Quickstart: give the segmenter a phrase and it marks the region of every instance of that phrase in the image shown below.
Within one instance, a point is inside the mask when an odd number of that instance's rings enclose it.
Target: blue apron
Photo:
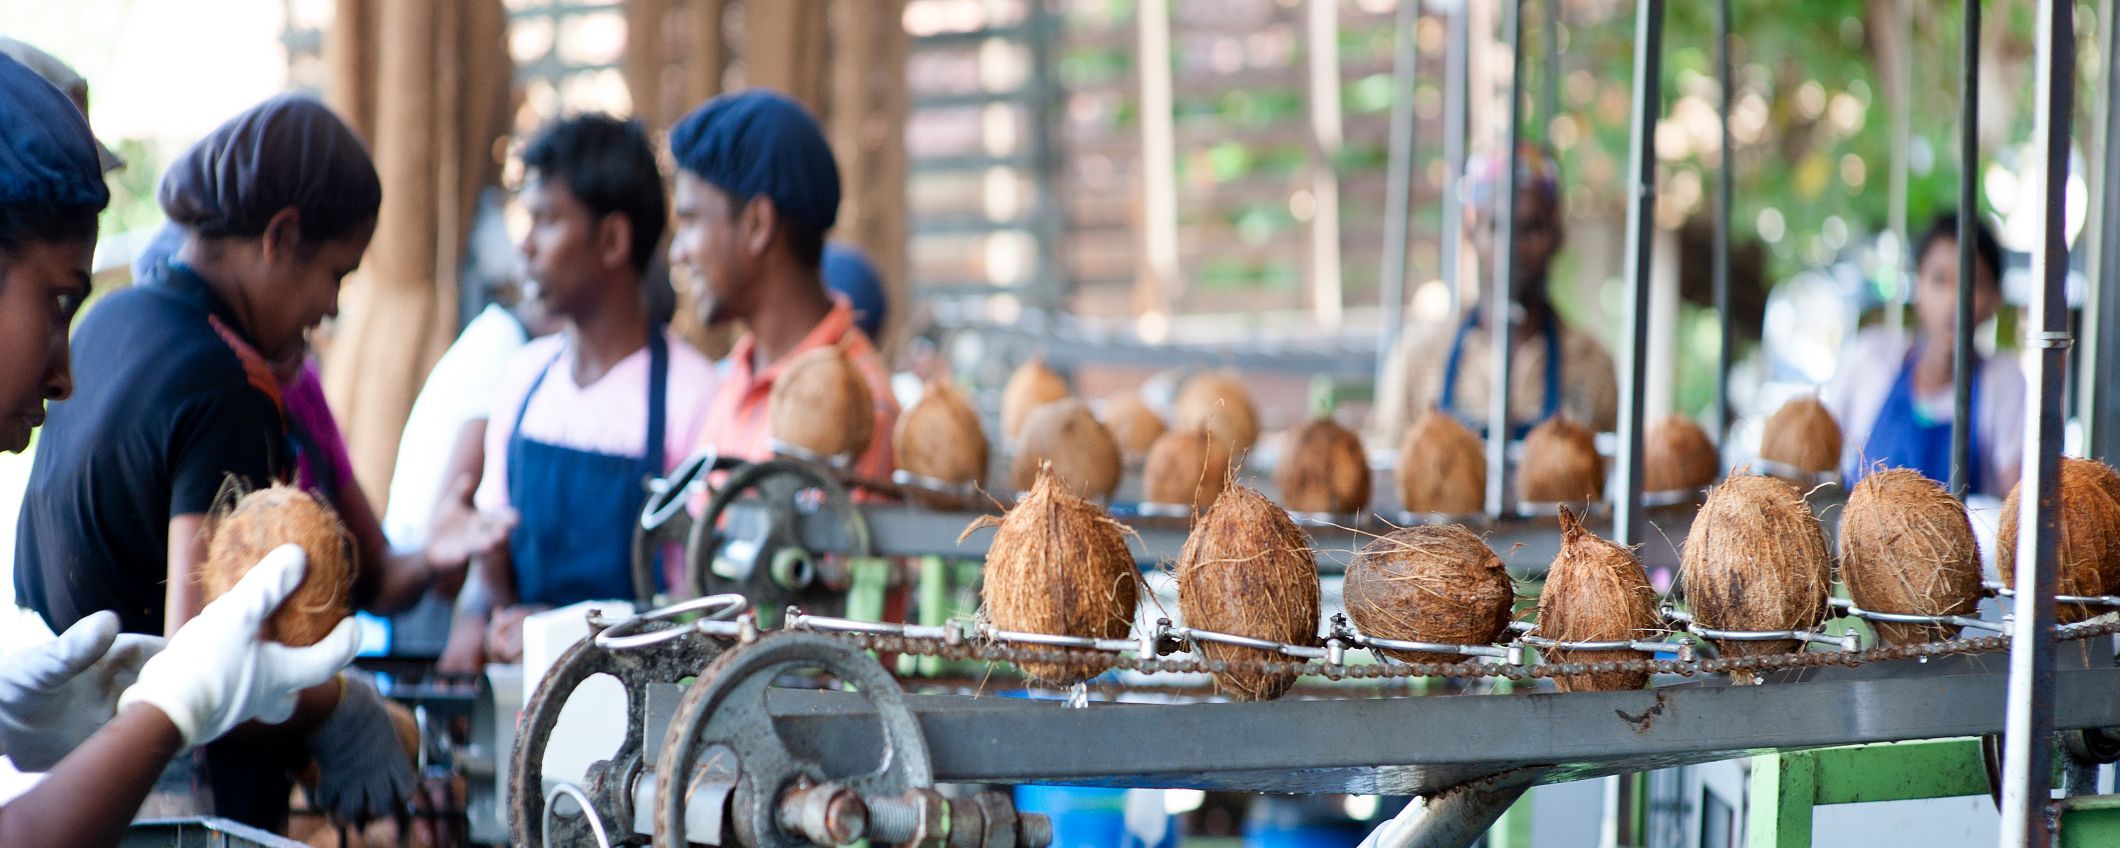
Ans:
[[[1886,468],[1910,468],[1939,483],[1950,483],[1952,421],[1931,422],[1915,408],[1913,396],[1913,366],[1921,349],[1917,344],[1907,355],[1872,426],[1858,463],[1848,481],[1851,486],[1869,474],[1879,462]],[[1968,487],[1971,492],[1982,492],[1982,465],[1977,426],[1968,433],[1972,460],[1968,469]],[[1981,363],[1976,361],[1973,366],[1969,410],[1979,410],[1981,395]]]
[[[645,457],[608,454],[549,444],[524,437],[520,425],[532,399],[553,366],[566,356],[564,349],[547,364],[526,393],[507,444],[508,494],[519,519],[509,538],[520,603],[555,606],[583,601],[634,597],[631,564],[632,530],[647,498],[644,480],[663,471],[667,367],[667,343],[660,332],[651,329],[649,336],[650,367]]]
[[[1538,420],[1509,426],[1509,438],[1522,439],[1534,425],[1551,418],[1558,413],[1561,399],[1561,363],[1559,337],[1560,333],[1555,319],[1550,311],[1545,315],[1541,332],[1546,348],[1543,402]],[[1458,418],[1476,433],[1485,433],[1485,420],[1476,421],[1458,413],[1456,406],[1456,390],[1463,345],[1469,332],[1479,321],[1479,312],[1469,313],[1457,330],[1446,360],[1444,378],[1437,406],[1448,414]]]

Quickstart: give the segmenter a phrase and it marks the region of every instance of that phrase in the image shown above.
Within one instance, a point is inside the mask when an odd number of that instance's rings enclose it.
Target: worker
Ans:
[[[1559,171],[1553,156],[1539,145],[1519,144],[1510,285],[1512,356],[1508,421],[1513,438],[1558,413],[1601,430],[1610,430],[1616,421],[1617,387],[1612,358],[1595,336],[1562,323],[1550,299],[1549,267],[1565,241]],[[1411,423],[1432,406],[1454,415],[1479,432],[1490,421],[1491,335],[1488,298],[1484,298],[1450,322],[1408,327],[1395,347],[1379,380],[1372,431],[1381,443],[1396,446]],[[1484,282],[1494,278],[1497,196],[1506,189],[1507,157],[1497,152],[1476,157],[1468,163],[1464,184],[1464,220]]]
[[[292,479],[296,452],[290,442],[284,396],[272,365],[300,355],[307,330],[335,312],[340,281],[358,265],[373,231],[382,191],[373,164],[357,135],[312,98],[289,96],[270,99],[223,124],[172,163],[157,192],[163,211],[186,234],[181,248],[131,288],[105,297],[80,321],[73,340],[79,375],[69,399],[51,404],[20,515],[15,563],[18,598],[57,633],[100,610],[115,610],[126,633],[170,634],[199,611],[205,523],[225,485],[252,487]],[[288,725],[243,731],[205,746],[204,768],[215,814],[271,830],[283,826],[289,794],[287,768],[307,759],[319,766],[315,802],[336,818],[358,822],[394,811],[412,787],[411,770],[378,692],[360,676],[342,676],[303,693],[303,707]],[[382,587],[432,578],[362,572],[356,576],[355,605],[369,607]]]
[[[34,787],[0,810],[0,845],[115,845],[170,758],[252,719],[284,720],[292,713],[295,692],[325,681],[351,660],[359,640],[350,621],[315,646],[296,648],[263,643],[258,634],[264,620],[298,584],[307,565],[299,548],[281,548],[264,559],[231,592],[207,607],[163,646],[160,637],[119,633],[119,616],[107,611],[81,617],[56,640],[0,653],[0,751],[22,768],[50,772]],[[0,141],[0,451],[23,451],[44,417],[46,401],[65,401],[75,386],[68,331],[88,293],[98,214],[109,202],[95,143],[79,111],[54,88],[14,59],[0,55],[0,124],[12,128]]]
[[[1911,468],[1940,483],[1950,481],[1954,396],[1954,348],[1959,270],[1958,215],[1949,212],[1936,217],[1915,244],[1913,303],[1916,321],[1910,332],[1880,325],[1858,333],[1841,355],[1842,365],[1822,396],[1844,430],[1842,469],[1850,485],[1878,468]],[[2026,381],[2013,358],[1976,356],[1970,390],[1972,419],[1969,492],[2002,498],[2015,486],[2021,467]],[[2000,246],[1984,222],[1973,222],[1975,269],[1972,309],[1975,326],[1993,319],[2002,303],[1999,274],[2002,258]]]
[[[859,475],[887,480],[893,467],[888,435],[898,412],[882,357],[856,323],[852,303],[829,294],[820,270],[827,232],[836,220],[842,192],[836,162],[817,122],[805,108],[782,94],[756,89],[716,96],[684,117],[669,133],[671,152],[679,168],[674,189],[677,228],[670,246],[671,263],[690,269],[702,324],[711,327],[740,321],[748,329],[728,355],[726,380],[715,399],[698,444],[722,456],[764,461],[773,455],[766,402],[783,365],[798,353],[837,344],[862,373],[872,393],[875,437],[854,465]]]
[[[631,539],[646,497],[645,480],[673,471],[687,456],[713,392],[712,363],[666,328],[650,321],[643,281],[668,217],[654,151],[641,124],[600,114],[559,119],[539,132],[521,154],[526,178],[519,197],[531,224],[520,245],[533,297],[563,324],[563,331],[528,343],[510,362],[495,390],[476,505],[484,513],[506,512],[518,519],[503,546],[486,554],[467,579],[440,665],[447,672],[476,673],[487,661],[508,662],[520,658],[520,620],[534,610],[584,601],[633,597]],[[674,585],[683,563],[665,555],[663,579]]]

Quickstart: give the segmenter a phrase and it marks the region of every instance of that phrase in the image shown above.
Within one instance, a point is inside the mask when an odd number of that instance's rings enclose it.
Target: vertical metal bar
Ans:
[[[1730,281],[1730,224],[1734,190],[1734,166],[1729,118],[1732,112],[1734,77],[1730,52],[1732,21],[1731,0],[1718,0],[1716,24],[1717,69],[1720,92],[1718,129],[1720,154],[1712,252],[1712,298],[1719,324],[1717,367],[1710,431],[1718,448],[1724,443],[1727,433],[1729,413],[1729,379],[1734,341],[1731,322]]]
[[[2111,462],[2116,430],[2120,424],[2120,408],[2113,408],[2114,393],[2106,392],[2100,384],[2101,375],[2120,370],[2120,364],[2110,360],[2120,348],[2103,340],[2102,327],[2120,324],[2120,315],[2110,314],[2120,304],[2120,300],[2103,292],[2120,274],[2120,210],[2113,205],[2120,200],[2120,138],[2120,112],[2108,97],[2097,98],[2101,121],[2097,195],[2093,200],[2095,221],[2089,241],[2092,276],[2082,314],[2081,334],[2085,348],[2080,355],[2077,385],[2088,456]],[[2106,72],[2106,92],[2120,90],[2120,66],[2113,61],[2120,56],[2120,21],[2115,20],[2116,9],[2108,5],[2099,23],[2103,28],[2103,55],[2099,58]]]
[[[1144,275],[1137,287],[1149,289],[1140,301],[1167,317],[1174,313],[1181,295],[1182,279],[1177,235],[1178,223],[1175,173],[1173,80],[1169,0],[1141,0],[1137,8],[1138,69],[1140,84],[1144,227]]]
[[[1385,234],[1380,287],[1382,318],[1376,374],[1384,374],[1403,327],[1404,319],[1411,194],[1413,188],[1414,103],[1417,59],[1417,28],[1420,11],[1418,0],[1401,0],[1396,11],[1393,78],[1394,89],[1388,142],[1389,146],[1386,183]]]
[[[1062,247],[1066,225],[1066,205],[1060,193],[1065,185],[1060,177],[1064,155],[1061,149],[1063,119],[1059,112],[1061,96],[1056,76],[1059,35],[1056,18],[1046,0],[1032,0],[1028,5],[1025,42],[1030,58],[1027,81],[1030,126],[1043,129],[1031,132],[1027,140],[1030,170],[1040,182],[1036,188],[1031,228],[1039,267],[1032,274],[1039,293],[1039,306],[1049,315],[1058,315],[1072,293],[1073,278]]]
[[[2005,732],[2000,845],[2046,848],[2052,840],[2046,817],[2051,795],[2054,666],[2055,576],[2060,458],[2064,425],[2063,394],[2067,348],[2067,334],[2065,202],[2076,59],[2072,0],[2040,0],[2036,33],[2037,77],[2034,139],[2042,155],[2041,246],[2033,253],[2033,272],[2038,284],[2031,307],[2033,359],[2029,375],[2038,405],[2027,409],[2023,491],[2037,495],[2021,499],[2019,554]]]
[[[1953,365],[1954,386],[1951,452],[1950,491],[1962,499],[1969,494],[1972,464],[1971,436],[1974,425],[1971,408],[1973,307],[1972,303],[1976,269],[1975,230],[1978,220],[1976,185],[1978,161],[1978,85],[1981,0],[1962,0],[1964,30],[1961,41],[1961,104],[1960,167],[1958,191],[1958,275],[1955,317]],[[1923,257],[1911,257],[1917,274]]]
[[[1517,141],[1521,134],[1524,56],[1521,17],[1523,0],[1506,0],[1502,6],[1502,37],[1510,44],[1512,69],[1509,84],[1506,128],[1501,151],[1504,174],[1493,203],[1492,275],[1485,323],[1492,356],[1487,443],[1487,513],[1499,517],[1506,512],[1507,473],[1508,419],[1514,339],[1511,310],[1512,302],[1513,248],[1519,160]]]
[[[1444,90],[1444,143],[1445,173],[1442,208],[1441,271],[1449,293],[1450,312],[1454,314],[1463,306],[1460,248],[1464,238],[1460,190],[1465,161],[1465,146],[1468,134],[1469,24],[1468,0],[1459,0],[1448,8]]]
[[[1900,245],[1906,245],[1908,238],[1907,214],[1909,175],[1909,153],[1911,134],[1912,65],[1911,58],[1913,34],[1912,25],[1911,0],[1893,0],[1891,12],[1893,39],[1900,47],[1893,57],[1892,91],[1889,97],[1892,139],[1889,151],[1889,178],[1888,225]],[[1887,258],[1897,289],[1886,310],[1887,325],[1895,330],[1904,327],[1909,286],[1903,248]]]
[[[1614,530],[1616,543],[1628,547],[1641,543],[1641,484],[1651,265],[1655,202],[1655,133],[1661,110],[1661,51],[1664,0],[1637,0],[1632,109],[1633,121],[1629,160],[1629,182],[1625,263],[1631,298],[1626,320],[1629,345],[1621,386],[1618,498]]]
[[[1340,71],[1338,43],[1338,0],[1309,0],[1306,17],[1308,84],[1313,159],[1312,170],[1311,267],[1312,311],[1320,327],[1328,331],[1339,328],[1344,312],[1340,236],[1338,159],[1343,140]]]

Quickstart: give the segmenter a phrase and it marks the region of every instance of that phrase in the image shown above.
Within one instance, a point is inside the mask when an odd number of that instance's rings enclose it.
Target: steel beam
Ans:
[[[1509,416],[1514,338],[1512,318],[1512,278],[1515,261],[1513,252],[1519,157],[1517,141],[1521,136],[1524,49],[1521,21],[1523,0],[1506,0],[1502,5],[1503,39],[1510,44],[1512,69],[1508,88],[1507,121],[1500,151],[1504,172],[1489,213],[1493,227],[1490,287],[1485,323],[1491,351],[1486,457],[1487,471],[1486,512],[1493,517],[1506,514],[1508,503],[1507,451],[1510,440]]]
[[[1630,301],[1626,316],[1627,337],[1626,370],[1621,373],[1621,405],[1618,424],[1619,442],[1614,541],[1623,546],[1633,547],[1642,541],[1642,501],[1643,445],[1652,245],[1655,230],[1656,182],[1655,134],[1661,111],[1661,51],[1664,10],[1664,0],[1637,0],[1632,103],[1633,128],[1629,162],[1629,191],[1625,248],[1626,274],[1630,284]]]
[[[1951,454],[1950,491],[1962,499],[1969,494],[1972,464],[1971,437],[1974,425],[1971,401],[1973,358],[1973,299],[1977,254],[1974,236],[1979,221],[1977,205],[1978,151],[1978,91],[1980,0],[1962,0],[1963,10],[1961,57],[1960,169],[1958,191],[1958,275],[1954,335],[1953,408]],[[1917,274],[1922,256],[1911,257]],[[1990,269],[1999,279],[2001,268]]]

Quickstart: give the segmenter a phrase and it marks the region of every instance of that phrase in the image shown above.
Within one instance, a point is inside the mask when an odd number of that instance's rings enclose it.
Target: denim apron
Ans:
[[[1543,403],[1537,420],[1509,427],[1509,439],[1522,439],[1534,425],[1551,418],[1558,413],[1561,399],[1561,371],[1559,331],[1555,318],[1550,312],[1545,317],[1541,331],[1546,348]],[[1487,424],[1484,419],[1476,421],[1458,413],[1456,405],[1457,384],[1464,343],[1470,330],[1479,322],[1479,313],[1475,312],[1467,315],[1457,331],[1449,351],[1437,406],[1448,414],[1458,418],[1476,433],[1485,433]]]
[[[1948,484],[1951,472],[1951,421],[1933,422],[1915,408],[1913,394],[1913,367],[1921,348],[1917,344],[1908,353],[1868,435],[1858,465],[1850,476],[1849,485],[1853,485],[1873,471],[1873,466],[1881,462],[1883,468],[1910,468],[1937,482]],[[1968,432],[1972,461],[1968,470],[1968,491],[1982,492],[1982,466],[1977,427]],[[1973,365],[1969,410],[1979,410],[1982,391],[1980,362]]]

